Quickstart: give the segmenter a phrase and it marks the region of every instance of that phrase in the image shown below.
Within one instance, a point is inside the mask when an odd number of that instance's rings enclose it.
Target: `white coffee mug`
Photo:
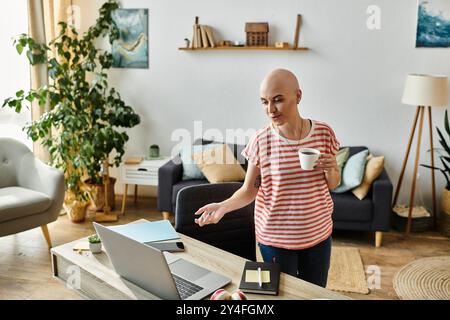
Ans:
[[[310,148],[300,148],[298,152],[299,154],[301,169],[309,171],[314,169],[314,166],[320,155],[320,151],[316,149]]]

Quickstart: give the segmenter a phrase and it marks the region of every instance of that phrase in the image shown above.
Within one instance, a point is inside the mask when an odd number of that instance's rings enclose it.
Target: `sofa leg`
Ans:
[[[375,245],[376,247],[380,247],[382,243],[382,237],[383,233],[380,231],[376,231],[375,234]]]
[[[165,220],[169,220],[170,218],[170,213],[166,211],[163,211],[162,213],[164,221]]]
[[[51,239],[50,236],[47,225],[42,225],[41,228],[46,241],[48,245],[48,248],[51,249],[52,247]]]

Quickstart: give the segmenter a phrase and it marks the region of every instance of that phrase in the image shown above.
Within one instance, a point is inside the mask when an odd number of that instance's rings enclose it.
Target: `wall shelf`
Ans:
[[[310,49],[305,47],[294,48],[290,47],[291,48],[280,48],[272,46],[263,46],[265,47],[259,46],[244,46],[240,47],[236,46],[215,46],[217,47],[195,48],[179,48],[179,50],[184,51],[215,51],[224,50],[233,51],[233,50],[237,51],[241,50],[242,51],[253,51],[257,50],[266,51],[272,50],[270,51],[305,51]]]
[[[293,43],[283,42],[282,44],[286,47],[277,47],[274,45],[268,45],[267,36],[269,31],[267,22],[251,23],[246,23],[246,45],[242,46],[225,46],[232,41],[221,41],[218,46],[212,47],[209,45],[216,43],[213,39],[211,27],[202,25],[199,25],[199,17],[195,16],[194,33],[192,42],[190,47],[179,47],[178,50],[183,51],[306,51],[310,49],[306,47],[299,47],[299,40],[301,20],[301,16],[299,13],[296,18],[296,25],[294,39]],[[203,47],[202,44],[208,43],[208,47]]]

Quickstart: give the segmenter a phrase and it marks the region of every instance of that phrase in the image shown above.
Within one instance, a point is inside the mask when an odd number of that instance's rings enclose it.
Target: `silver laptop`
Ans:
[[[204,298],[215,291],[231,282],[231,279],[196,265],[168,252],[162,252],[157,249],[143,243],[141,243],[118,233],[113,230],[94,222],[93,225],[103,244],[107,254],[115,270],[120,276],[155,295],[163,299],[178,300],[195,300]]]

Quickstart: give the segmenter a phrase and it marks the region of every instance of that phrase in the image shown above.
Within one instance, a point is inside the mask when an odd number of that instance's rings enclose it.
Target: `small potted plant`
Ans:
[[[88,238],[90,251],[95,254],[96,253],[101,253],[102,251],[102,246],[101,241],[98,235],[94,234],[96,235],[93,235]]]

